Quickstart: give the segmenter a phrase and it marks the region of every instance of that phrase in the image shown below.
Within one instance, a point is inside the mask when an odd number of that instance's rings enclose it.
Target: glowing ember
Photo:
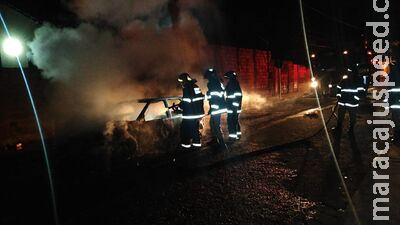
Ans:
[[[23,149],[23,144],[21,143],[17,143],[16,146],[15,145],[17,151],[22,151]]]

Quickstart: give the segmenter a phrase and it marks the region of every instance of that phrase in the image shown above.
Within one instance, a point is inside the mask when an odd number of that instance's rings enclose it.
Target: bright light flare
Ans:
[[[350,53],[346,50],[344,51],[343,52],[344,55],[348,55]]]
[[[331,88],[334,86],[331,84],[329,84],[328,87]]]
[[[310,86],[315,89],[316,88],[318,87],[318,82],[314,77],[311,79],[311,83]]]
[[[12,37],[8,37],[10,38],[5,39],[2,46],[5,53],[10,56],[15,57],[19,56],[23,52],[23,48],[22,43],[17,39]]]
[[[311,54],[311,58],[316,58],[316,54]]]

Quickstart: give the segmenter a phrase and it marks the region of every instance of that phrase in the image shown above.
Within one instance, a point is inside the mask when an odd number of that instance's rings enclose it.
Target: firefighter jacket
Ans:
[[[182,110],[182,118],[185,119],[199,119],[203,117],[204,117],[204,110],[203,105],[205,97],[204,96],[201,92],[200,88],[194,83],[193,82],[189,82],[184,86],[183,91],[183,95],[182,100],[179,106]]]
[[[227,112],[227,110],[225,100],[225,89],[222,83],[218,80],[210,80],[207,85],[208,89],[207,94],[207,98],[209,102],[210,108],[209,114],[214,115],[221,114]]]
[[[393,86],[389,87],[389,104],[390,108],[395,109],[400,109],[400,63],[395,63],[390,65],[390,73],[389,78],[390,82],[394,82],[395,84],[395,86]]]
[[[237,79],[235,78],[233,78],[229,80],[227,85],[226,88],[226,102],[228,113],[241,113],[242,107],[242,91],[239,83]]]
[[[366,91],[360,79],[359,80],[358,77],[353,79],[349,78],[344,78],[337,87],[337,91],[338,103],[340,106],[344,106],[348,107],[355,108],[359,106],[360,97],[364,91]]]

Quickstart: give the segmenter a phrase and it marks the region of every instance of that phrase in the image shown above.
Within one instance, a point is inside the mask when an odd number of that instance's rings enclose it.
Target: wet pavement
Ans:
[[[312,143],[324,141],[323,135],[317,135],[317,140],[303,140],[314,135],[321,127],[321,121],[315,103],[315,99],[305,99],[311,104],[300,103],[304,108],[298,107],[294,104],[282,105],[282,112],[272,113],[265,113],[252,119],[247,115],[243,116],[242,124],[246,135],[238,142],[229,146],[229,151],[216,151],[207,146],[200,152],[188,152],[166,160],[162,165],[162,170],[153,167],[151,172],[147,169],[145,178],[138,178],[134,185],[129,178],[124,184],[131,187],[105,204],[83,213],[79,216],[68,220],[68,224],[85,224],[88,220],[100,224],[257,224],[305,224],[317,219],[322,211],[330,213],[339,220],[338,210],[344,210],[345,206],[343,202],[334,201],[334,206],[326,206],[319,201],[324,200],[313,196],[324,195],[319,182],[325,183],[325,176],[321,179],[321,174],[303,175],[309,171],[313,171],[315,166],[322,168],[321,164],[329,164],[329,157],[324,161],[320,160],[321,154]],[[325,103],[324,114],[329,117],[332,107],[332,100],[328,99]],[[310,188],[316,188],[318,193],[309,192]],[[340,197],[339,190],[333,197]],[[332,186],[339,187],[338,183]],[[251,127],[257,128],[252,131]],[[316,182],[307,183],[311,180]]]
[[[335,169],[333,165],[325,133],[321,131],[322,125],[315,99],[311,98],[302,98],[269,107],[261,111],[253,111],[242,115],[243,138],[236,143],[229,145],[229,151],[222,151],[206,146],[199,152],[189,152],[164,157],[146,164],[137,162],[108,174],[89,173],[84,176],[77,171],[68,171],[68,177],[60,168],[56,173],[56,184],[61,224],[237,224],[353,224],[352,217]],[[367,101],[361,105],[355,136],[351,136],[344,130],[341,138],[335,138],[331,136],[346,183],[362,218],[370,215],[367,210],[372,208],[372,202],[363,197],[369,189],[370,163],[372,159],[372,127],[365,122],[372,111],[371,104]],[[326,120],[330,117],[335,99],[323,99],[323,112]],[[33,220],[48,225],[51,214],[48,208],[41,206],[42,216]],[[15,224],[26,224],[26,220],[19,220],[12,216],[2,218],[6,225],[11,221],[23,221]],[[44,177],[37,185],[44,192],[47,186]],[[28,202],[46,194],[42,193],[35,198],[29,197]],[[329,128],[335,124],[335,118],[328,124]],[[44,197],[39,205],[47,205]]]

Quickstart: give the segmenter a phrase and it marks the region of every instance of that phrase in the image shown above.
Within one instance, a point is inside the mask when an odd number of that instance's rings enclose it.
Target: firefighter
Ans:
[[[239,83],[237,79],[237,75],[234,71],[230,71],[226,73],[225,72],[224,76],[228,81],[226,88],[226,103],[228,112],[228,116],[227,116],[229,136],[230,141],[235,141],[241,138],[241,131],[239,121],[239,114],[241,113],[242,103],[242,91]]]
[[[344,75],[341,82],[337,86],[338,110],[338,117],[337,126],[333,130],[336,135],[340,135],[342,130],[342,126],[343,122],[346,112],[348,112],[350,119],[349,134],[354,134],[354,129],[356,122],[356,118],[357,110],[359,106],[360,98],[365,90],[359,77],[357,73],[357,69],[353,69],[356,71],[349,71],[348,75]]]
[[[205,98],[200,89],[196,84],[196,80],[192,79],[188,73],[183,73],[179,76],[178,80],[181,84],[183,91],[183,95],[181,103],[180,102],[179,107],[182,111],[181,137],[181,145],[182,149],[191,149],[189,148],[200,149],[201,145],[200,134],[199,129],[200,121],[204,116],[203,102]]]
[[[395,124],[393,136],[391,140],[396,144],[400,144],[400,54],[399,41],[394,41],[392,44],[392,50],[391,48],[392,53],[390,67],[389,78],[390,82],[394,82],[396,85],[389,88],[389,104],[391,111],[392,116],[392,120]]]
[[[210,123],[211,130],[213,137],[213,142],[215,142],[221,147],[226,148],[226,147],[220,125],[221,121],[221,115],[227,112],[225,101],[225,89],[219,78],[215,69],[212,68],[205,70],[204,77],[208,81],[208,85],[207,83],[208,90],[206,95],[209,102],[210,108],[208,114],[211,114]]]
[[[358,75],[360,78],[360,82],[362,83],[363,91],[363,95],[359,97],[363,98],[366,98],[367,94],[367,91],[369,87],[369,83],[371,74],[371,71],[370,66],[369,66],[365,64],[359,64],[361,65],[357,66],[357,71]]]

